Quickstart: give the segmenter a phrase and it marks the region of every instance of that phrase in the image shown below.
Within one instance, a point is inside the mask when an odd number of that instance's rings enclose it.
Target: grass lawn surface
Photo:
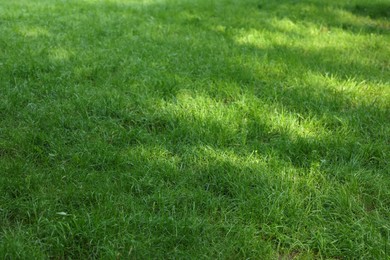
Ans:
[[[171,259],[389,259],[390,252],[390,2],[374,0],[117,0],[0,0],[0,259]]]

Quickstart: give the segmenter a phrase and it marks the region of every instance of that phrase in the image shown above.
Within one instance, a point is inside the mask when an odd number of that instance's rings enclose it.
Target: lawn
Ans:
[[[114,0],[0,0],[0,259],[172,259],[389,259],[390,252],[390,2],[374,0]]]

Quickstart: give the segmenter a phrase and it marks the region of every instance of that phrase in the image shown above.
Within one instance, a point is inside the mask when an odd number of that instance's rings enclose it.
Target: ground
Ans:
[[[0,0],[0,256],[7,259],[26,258],[89,258],[280,259],[386,259],[390,254],[390,39],[389,2],[373,0],[301,0],[138,0]]]

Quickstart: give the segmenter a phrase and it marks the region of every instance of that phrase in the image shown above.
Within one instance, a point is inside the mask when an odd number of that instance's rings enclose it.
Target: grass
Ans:
[[[0,0],[0,255],[2,259],[53,258],[142,259],[146,258],[297,259],[385,259],[390,256],[390,36],[389,5],[386,1],[370,0],[293,1],[233,0]]]

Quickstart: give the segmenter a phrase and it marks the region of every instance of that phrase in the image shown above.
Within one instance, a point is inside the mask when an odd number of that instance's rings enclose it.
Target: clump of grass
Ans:
[[[0,255],[4,258],[241,258],[285,259],[302,258],[386,258],[389,254],[390,203],[389,154],[390,119],[389,70],[390,50],[388,46],[390,22],[379,6],[384,4],[380,1],[273,1],[182,1],[90,0],[78,1],[18,0],[0,2],[0,195]]]

